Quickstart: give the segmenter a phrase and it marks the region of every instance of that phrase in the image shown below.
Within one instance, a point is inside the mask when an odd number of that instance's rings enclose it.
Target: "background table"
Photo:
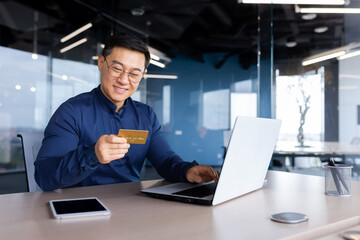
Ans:
[[[306,155],[310,154],[315,155],[360,155],[360,146],[358,145],[347,144],[339,142],[317,142],[313,141],[305,142],[304,147],[300,147],[297,142],[282,141],[278,141],[275,148],[275,152],[279,154],[292,154],[292,153],[300,155]]]
[[[360,146],[358,145],[347,144],[338,142],[317,142],[313,141],[305,142],[305,147],[300,147],[298,143],[296,142],[282,141],[278,141],[275,148],[273,156],[275,160],[279,160],[283,164],[285,164],[285,158],[288,157],[290,158],[290,165],[295,167],[295,157],[319,157],[323,162],[330,158],[338,158],[341,162],[345,163],[346,159],[360,158]]]

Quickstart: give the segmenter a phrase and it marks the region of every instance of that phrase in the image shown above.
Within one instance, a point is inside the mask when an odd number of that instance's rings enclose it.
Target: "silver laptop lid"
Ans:
[[[263,186],[264,181],[272,155],[278,136],[281,124],[281,120],[247,117],[238,116],[235,121],[223,166],[222,165],[221,175],[217,186],[212,205],[216,205],[258,189]]]

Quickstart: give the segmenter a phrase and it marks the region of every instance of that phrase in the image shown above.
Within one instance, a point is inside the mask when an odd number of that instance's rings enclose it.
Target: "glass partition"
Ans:
[[[2,90],[0,101],[1,130],[0,135],[0,172],[5,173],[13,171],[24,171],[24,166],[20,142],[16,135],[19,131],[43,131],[53,113],[63,101],[80,93],[88,91],[99,85],[99,73],[95,56],[100,54],[105,37],[114,32],[126,31],[141,37],[152,47],[151,51],[160,55],[163,66],[151,64],[133,99],[150,105],[154,110],[162,126],[164,134],[173,150],[186,161],[196,160],[200,163],[220,167],[223,161],[229,133],[237,115],[249,116],[274,117],[273,75],[272,26],[272,8],[267,5],[246,5],[228,1],[221,2],[193,2],[179,6],[171,1],[160,8],[158,13],[149,11],[142,17],[127,9],[125,1],[115,2],[106,7],[102,2],[95,1],[86,5],[81,1],[54,1],[42,7],[38,2],[14,1],[0,2],[0,7],[5,14],[0,14],[0,75]],[[92,22],[91,27],[69,41],[60,40],[67,34],[88,23]],[[79,41],[83,42],[64,52],[66,46]],[[172,31],[166,32],[156,28],[167,27]],[[74,14],[73,9],[79,9],[83,15]],[[154,8],[150,5],[143,7],[149,10]],[[182,18],[174,12],[180,11]],[[279,76],[283,76],[281,68]]]
[[[0,130],[1,128],[0,136],[1,140],[0,147],[0,171],[15,170],[24,168],[24,162],[22,157],[21,146],[19,141],[16,137],[17,132],[22,131],[32,131],[44,128],[48,120],[48,116],[46,116],[47,102],[47,57],[40,54],[36,60],[32,59],[32,54],[27,52],[4,47],[0,47],[0,83],[1,87],[0,102]]]
[[[99,71],[97,65],[93,64],[79,62],[54,58],[52,61],[52,69],[50,73],[51,77],[51,107],[52,113],[58,108],[60,104],[64,102],[71,97],[75,96],[81,93],[89,91],[96,87],[100,84],[100,76]]]
[[[179,54],[164,69],[151,65],[147,74],[155,74],[176,76],[176,79],[147,79],[147,103],[152,106],[163,125],[163,131],[174,151],[187,161],[195,160],[202,164],[207,164],[215,166],[221,166],[224,156],[224,136],[231,128],[236,115],[257,116],[257,67],[254,65],[247,69],[242,68],[235,56],[229,58],[220,69],[216,69],[213,64],[221,58],[222,54],[207,54],[203,63],[194,60]]]
[[[315,11],[315,6],[310,5],[278,5],[274,10],[274,62],[276,89],[276,116],[283,120],[283,124],[280,139],[297,142],[299,133],[302,129],[304,143],[314,141],[339,142],[349,145],[353,139],[359,136],[358,113],[359,96],[360,91],[357,81],[357,63],[359,59],[357,54],[360,40],[357,25],[360,19],[360,14],[334,13],[327,13],[325,8],[343,9],[360,7],[360,1],[349,1],[343,6],[321,6],[322,9]],[[312,9],[313,13],[308,13]]]

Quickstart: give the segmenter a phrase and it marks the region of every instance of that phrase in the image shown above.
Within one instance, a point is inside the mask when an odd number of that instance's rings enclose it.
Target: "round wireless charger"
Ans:
[[[348,232],[344,232],[342,235],[343,238],[347,240],[355,240],[360,239],[360,231],[346,231]]]
[[[277,222],[290,224],[294,224],[304,222],[309,220],[308,216],[304,214],[293,212],[284,212],[280,213],[274,214],[270,216],[270,219]]]

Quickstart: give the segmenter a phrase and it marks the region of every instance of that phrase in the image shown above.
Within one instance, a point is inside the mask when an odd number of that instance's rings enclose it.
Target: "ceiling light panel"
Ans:
[[[93,26],[92,23],[89,23],[71,33],[68,35],[62,38],[61,38],[60,42],[64,43],[65,42],[79,34],[92,27]]]
[[[334,58],[338,57],[345,54],[347,52],[343,51],[338,51],[340,52],[336,52],[322,56],[310,59],[303,61],[302,65],[305,66],[319,62],[320,62]]]
[[[68,45],[68,46],[61,49],[60,52],[61,53],[63,53],[70,50],[71,49],[76,47],[86,42],[87,40],[87,38],[83,38],[83,39],[78,40],[80,41],[75,42],[72,44]]]

